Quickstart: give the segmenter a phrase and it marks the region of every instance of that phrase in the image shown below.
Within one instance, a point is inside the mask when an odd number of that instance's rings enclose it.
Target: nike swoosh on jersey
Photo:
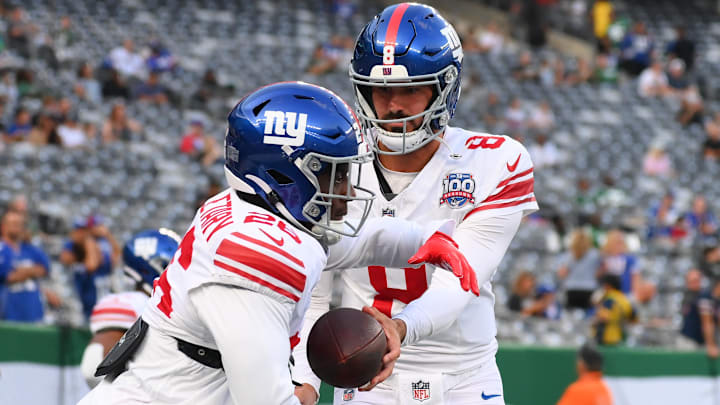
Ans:
[[[521,155],[520,153],[518,156],[518,157],[515,162],[511,165],[509,164],[511,163],[506,163],[507,167],[507,168],[510,172],[514,172],[516,169],[518,165]]]
[[[260,231],[279,246],[283,246],[284,244],[284,240],[282,236],[279,240],[273,237],[263,230],[261,228]]]
[[[481,394],[482,399],[484,400],[488,400],[492,398],[498,397],[502,396],[500,394],[496,394],[488,395],[484,394],[484,390]]]

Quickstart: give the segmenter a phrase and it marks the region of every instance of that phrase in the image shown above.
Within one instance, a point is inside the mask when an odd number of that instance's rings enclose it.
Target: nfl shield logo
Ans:
[[[440,206],[447,204],[450,208],[455,209],[461,208],[468,203],[473,204],[475,201],[473,193],[475,189],[475,182],[472,175],[467,173],[452,173],[447,175],[443,181],[443,193],[440,200]]]
[[[382,209],[382,216],[385,217],[395,217],[395,209],[390,207],[387,207]]]
[[[413,395],[413,399],[421,402],[430,399],[430,382],[423,382],[422,380],[418,380],[418,382],[411,382]]]
[[[343,392],[343,401],[351,401],[354,397],[354,389],[345,389]]]
[[[383,75],[391,75],[392,73],[392,69],[388,67],[382,67]]]

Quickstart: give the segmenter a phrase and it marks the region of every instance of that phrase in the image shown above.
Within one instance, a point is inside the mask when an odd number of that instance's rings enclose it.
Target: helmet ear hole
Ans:
[[[265,172],[274,179],[278,184],[283,185],[293,184],[294,182],[292,179],[280,172],[273,169],[270,169]]]

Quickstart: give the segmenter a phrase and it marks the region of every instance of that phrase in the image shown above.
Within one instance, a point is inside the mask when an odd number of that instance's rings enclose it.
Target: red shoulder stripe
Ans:
[[[528,169],[528,170],[521,172],[514,176],[504,180],[499,183],[495,188],[499,188],[506,185],[512,181],[525,176],[533,172],[533,168]]]
[[[220,245],[217,250],[217,254],[247,266],[264,273],[295,288],[300,291],[303,291],[305,287],[306,277],[303,273],[273,258],[254,250],[226,239]]]
[[[293,294],[282,288],[268,282],[260,278],[246,272],[242,270],[219,261],[215,260],[214,264],[219,267],[244,277],[251,281],[266,287],[278,293],[291,299],[297,303],[300,299],[297,295]]]
[[[233,232],[232,235],[237,237],[248,242],[252,243],[265,248],[281,255],[299,266],[304,267],[304,263],[300,260],[281,249],[276,246],[272,245],[268,243],[246,235],[237,232]]]
[[[524,204],[530,202],[536,201],[535,196],[533,196],[526,199],[515,201],[504,203],[492,204],[484,206],[478,207],[469,212],[464,216],[463,220],[467,219],[468,217],[477,212],[491,209],[504,208]]]
[[[534,178],[529,178],[529,179],[516,183],[511,184],[506,186],[502,191],[497,194],[491,196],[484,200],[483,203],[506,199],[517,198],[529,194],[533,192],[534,184]]]

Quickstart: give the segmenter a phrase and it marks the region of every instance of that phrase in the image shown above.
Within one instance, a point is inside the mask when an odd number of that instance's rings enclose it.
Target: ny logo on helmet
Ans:
[[[263,142],[266,144],[299,146],[304,143],[307,120],[307,114],[301,113],[277,111],[265,111],[265,116],[266,120],[264,130],[265,135]]]
[[[445,37],[449,44],[451,49],[452,49],[453,57],[462,62],[463,56],[463,52],[460,39],[458,35],[451,25],[449,25],[439,31],[445,36]]]

